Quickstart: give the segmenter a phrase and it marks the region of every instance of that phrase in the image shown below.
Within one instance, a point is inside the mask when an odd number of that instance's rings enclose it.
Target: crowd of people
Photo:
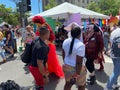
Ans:
[[[114,67],[113,73],[111,77],[109,79],[106,87],[105,90],[114,90],[117,86],[118,88],[117,81],[118,77],[120,74],[119,65],[120,67],[120,60],[119,62],[120,56],[120,43],[119,45],[120,38],[119,40],[120,34],[120,23],[119,21],[118,25],[111,29],[109,25],[104,25],[101,29],[98,24],[91,24],[85,29],[87,30],[82,30],[79,25],[72,23],[69,31],[65,30],[67,27],[63,26],[61,29],[57,28],[58,30],[55,31],[55,35],[51,28],[49,24],[47,23],[43,17],[39,16],[35,16],[32,20],[32,22],[36,24],[37,28],[36,33],[31,25],[26,26],[26,36],[24,42],[24,46],[25,48],[27,44],[31,44],[32,46],[30,63],[27,63],[29,70],[34,78],[35,82],[35,90],[44,90],[44,85],[48,83],[49,83],[49,74],[53,74],[60,78],[65,78],[65,81],[64,90],[71,90],[71,89],[74,84],[78,86],[78,90],[85,90],[86,81],[90,85],[94,85],[95,82],[97,78],[96,79],[95,70],[95,65],[93,64],[97,63],[100,64],[100,68],[97,70],[100,71],[104,70],[104,67],[103,62],[105,62],[104,55],[103,57],[104,54],[109,55],[110,55],[113,61]],[[6,53],[9,53],[9,58],[10,58],[14,57],[15,49],[15,44],[14,37],[19,37],[20,35],[20,31],[19,33],[18,28],[10,27],[8,26],[10,25],[5,24],[4,26],[0,28],[0,54],[4,63],[7,60]],[[62,51],[63,63],[64,61],[64,63],[62,67],[60,63],[56,51],[56,46],[61,47]],[[87,70],[88,70],[90,74],[88,79],[86,80]],[[110,46],[111,48],[111,55],[110,52]],[[70,34],[70,36],[66,35]]]
[[[14,57],[14,53],[17,51],[16,44],[16,39],[15,38],[18,34],[15,32],[19,29],[18,28],[11,26],[7,25],[9,24],[5,24],[1,27],[0,28],[0,54],[3,60],[2,63],[5,63],[7,60],[7,58],[13,58]]]
[[[110,36],[111,32],[117,31],[115,29],[111,31],[110,26],[106,26],[102,27],[102,30],[98,24],[92,24],[89,26],[87,31],[83,32],[80,27],[81,26],[75,25],[71,25],[70,36],[66,36],[68,33],[68,31],[64,31],[65,28],[59,29],[58,28],[58,32],[56,34],[56,43],[60,44],[61,47],[62,45],[62,53],[64,65],[63,66],[63,70],[62,72],[62,67],[59,63],[59,61],[56,52],[55,46],[53,43],[53,42],[55,39],[55,37],[50,27],[47,23],[42,17],[38,16],[37,16],[33,18],[33,22],[37,24],[38,28],[37,34],[40,38],[36,46],[36,43],[33,52],[35,52],[31,55],[33,55],[31,62],[33,63],[29,66],[29,68],[36,82],[36,86],[37,90],[42,90],[44,89],[44,85],[49,82],[49,77],[48,73],[54,73],[59,77],[63,77],[63,73],[65,78],[66,84],[65,82],[64,90],[70,90],[72,86],[72,85],[76,84],[78,86],[78,90],[85,90],[85,86],[87,81],[89,85],[94,85],[94,84],[96,80],[95,72],[95,68],[94,63],[99,63],[100,65],[100,67],[98,71],[100,71],[104,70],[104,66],[103,63],[104,61],[105,63],[103,54],[104,54],[108,55],[109,53],[110,40]],[[112,89],[110,87],[117,85],[117,84],[110,81],[108,82],[107,88],[108,88]],[[90,73],[89,77],[86,81],[86,73],[87,75],[86,68]],[[62,36],[62,35],[66,38],[60,39],[62,38],[58,38]],[[81,40],[81,36],[83,36],[83,40]],[[104,90],[108,90],[110,89],[106,89]],[[108,86],[108,85],[112,85],[110,86]],[[45,69],[48,68],[47,70]],[[57,74],[60,73],[62,74]],[[51,57],[52,55],[52,59]],[[52,64],[51,62],[52,60]]]

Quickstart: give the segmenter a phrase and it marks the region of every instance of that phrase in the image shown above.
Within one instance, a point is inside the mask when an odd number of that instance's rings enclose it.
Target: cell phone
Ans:
[[[76,78],[72,78],[71,80],[70,78],[70,84],[73,85],[76,83]]]

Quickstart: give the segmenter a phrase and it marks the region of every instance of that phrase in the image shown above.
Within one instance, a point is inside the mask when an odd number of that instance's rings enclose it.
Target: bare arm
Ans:
[[[46,76],[46,73],[44,69],[43,61],[41,60],[37,60],[38,67],[40,72],[42,75],[42,76]]]

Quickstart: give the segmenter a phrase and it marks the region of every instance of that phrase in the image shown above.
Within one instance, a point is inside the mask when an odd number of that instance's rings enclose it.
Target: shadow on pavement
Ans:
[[[7,58],[6,62],[1,61],[3,62],[0,62],[0,65],[4,64],[8,62],[16,60],[17,56],[16,56],[12,58]]]
[[[21,90],[33,90],[33,86],[28,86],[26,87],[21,87]]]
[[[102,83],[106,83],[108,81],[109,77],[106,73],[105,71],[96,71],[96,76],[97,80],[101,82]]]
[[[29,74],[30,72],[28,66],[25,66],[25,64],[23,68],[25,72],[25,74]]]
[[[95,85],[86,85],[86,88],[89,90],[103,90],[104,88],[96,83]]]
[[[16,60],[17,58],[17,56],[12,57],[14,58],[7,58],[7,62]]]
[[[49,85],[48,83],[45,87],[45,90],[56,90],[56,87],[59,82],[60,78],[59,78],[55,75],[54,74],[50,74],[49,79],[50,77],[50,80]]]

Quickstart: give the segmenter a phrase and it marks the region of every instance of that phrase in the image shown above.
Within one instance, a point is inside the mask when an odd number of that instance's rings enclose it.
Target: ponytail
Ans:
[[[70,56],[72,53],[73,47],[75,39],[76,38],[73,38],[70,45],[69,54]]]

